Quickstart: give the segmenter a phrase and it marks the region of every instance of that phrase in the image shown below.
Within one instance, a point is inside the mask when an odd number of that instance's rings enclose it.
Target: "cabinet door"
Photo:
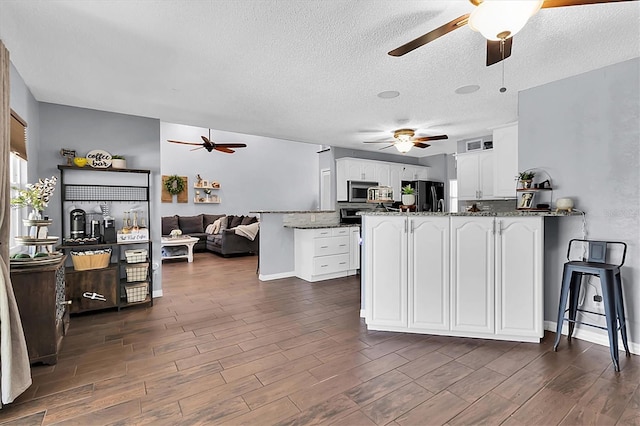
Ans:
[[[496,334],[518,336],[543,337],[543,217],[523,217],[505,218],[497,218],[496,227],[498,234],[496,251],[497,255],[496,268]]]
[[[448,330],[450,325],[449,316],[449,217],[414,217],[409,219],[408,274],[408,305],[409,315],[408,322],[409,328],[417,329]]]
[[[363,238],[367,241],[364,245],[365,251],[363,282],[364,284],[366,319],[367,324],[372,326],[407,327],[407,220],[402,217],[380,216],[363,216],[363,223],[365,232]]]
[[[401,175],[401,180],[415,180],[417,179],[417,175],[416,166],[404,165],[402,166]]]
[[[359,169],[361,174],[360,180],[366,181],[377,182],[376,167],[376,163],[369,161],[364,161],[360,160],[362,161],[358,161],[359,165]]]
[[[350,241],[350,245],[349,270],[356,270],[360,268],[360,227],[349,227]]]
[[[461,154],[457,156],[457,170],[458,198],[462,200],[471,200],[479,198],[479,184],[478,179],[479,175],[478,156],[474,152],[473,154]]]
[[[66,273],[67,299],[72,301],[70,308],[70,313],[76,313],[119,306],[118,305],[117,290],[119,284],[118,271],[118,265],[111,265],[106,268],[82,271],[78,271],[71,269],[67,269]],[[97,293],[105,297],[105,301],[83,297],[84,292],[91,293]]]
[[[348,199],[347,190],[348,192],[347,184],[347,180],[346,160],[342,159],[336,159],[336,201],[347,201]]]
[[[494,329],[494,265],[495,257],[494,252],[495,240],[493,231],[494,219],[485,217],[451,217],[451,288],[452,330],[470,332],[493,333]]]
[[[430,168],[428,167],[422,166],[418,166],[416,169],[416,175],[418,180],[429,180],[429,172]]]
[[[515,198],[516,194],[515,190],[516,186],[515,177],[518,171],[518,127],[516,123],[515,125],[494,130],[493,135],[494,171],[494,196]]]
[[[391,186],[393,190],[394,201],[401,201],[401,194],[402,196],[401,187],[401,182],[402,178],[401,175],[403,166],[399,165],[391,164],[389,167],[389,186]]]
[[[374,181],[378,182],[379,186],[390,186],[389,165],[383,162],[379,162],[374,164],[375,170],[375,177]]]
[[[494,156],[492,151],[487,151],[477,154],[478,158],[479,178],[478,177],[479,184],[480,198],[492,198],[494,195]]]

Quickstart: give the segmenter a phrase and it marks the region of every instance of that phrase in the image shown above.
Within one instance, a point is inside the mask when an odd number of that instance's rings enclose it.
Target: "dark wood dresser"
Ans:
[[[68,327],[69,321],[69,312],[68,305],[65,299],[65,269],[64,265],[66,256],[62,256],[59,262],[41,266],[11,269],[11,280],[24,331],[30,362],[35,363],[56,364],[63,337]]]

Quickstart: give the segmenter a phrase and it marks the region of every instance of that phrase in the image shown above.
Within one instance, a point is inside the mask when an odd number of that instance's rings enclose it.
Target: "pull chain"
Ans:
[[[503,37],[500,41],[501,60],[502,64],[502,87],[499,89],[500,93],[503,93],[507,91],[507,90],[504,84],[504,74],[505,68],[504,64],[505,54],[505,40]]]

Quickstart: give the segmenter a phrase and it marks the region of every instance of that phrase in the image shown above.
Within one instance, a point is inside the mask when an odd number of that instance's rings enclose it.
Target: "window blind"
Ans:
[[[10,150],[22,159],[27,160],[26,141],[26,130],[27,124],[15,111],[11,110],[10,135]]]

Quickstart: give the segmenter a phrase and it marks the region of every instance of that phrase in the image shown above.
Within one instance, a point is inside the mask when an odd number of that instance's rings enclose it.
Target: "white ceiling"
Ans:
[[[387,52],[473,9],[469,1],[353,0],[145,0],[49,1],[1,0],[0,5],[0,37],[10,51],[12,61],[37,100],[41,101],[157,118],[164,121],[319,144],[375,150],[385,145],[364,145],[361,141],[383,139],[398,127],[418,128],[420,135],[448,133],[450,141],[435,142],[426,150],[412,149],[408,155],[421,156],[455,151],[455,140],[491,133],[489,128],[516,120],[518,91],[640,56],[640,1],[540,10],[514,39],[512,56],[505,61],[505,93],[500,93],[502,64],[485,67],[485,39],[465,26],[401,58],[387,56]],[[481,90],[469,95],[454,94],[456,87],[477,84]],[[394,99],[380,99],[377,92],[396,90],[401,95]]]

